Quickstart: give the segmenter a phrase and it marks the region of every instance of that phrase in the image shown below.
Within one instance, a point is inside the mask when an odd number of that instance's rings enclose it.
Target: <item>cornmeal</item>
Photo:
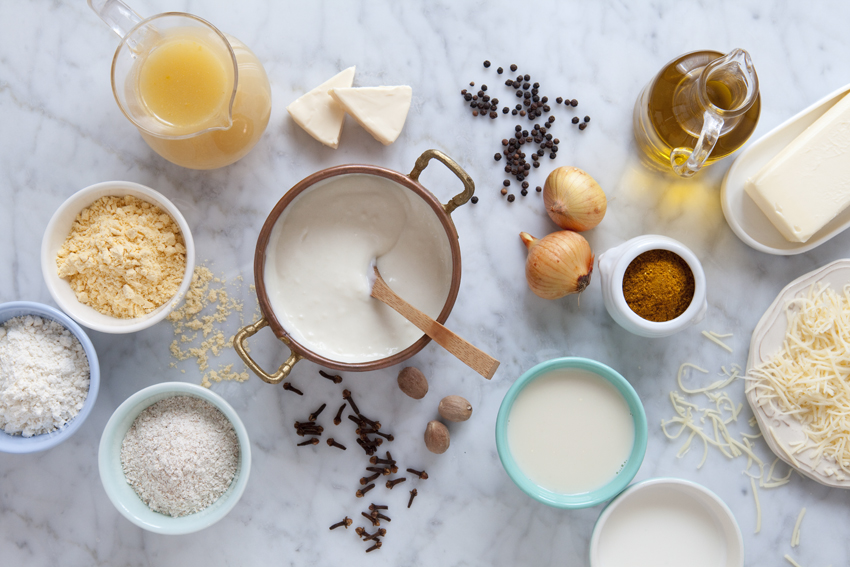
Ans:
[[[186,251],[183,237],[177,224],[169,215],[156,206],[133,196],[108,196],[100,199],[79,213],[68,237],[57,256],[58,275],[68,281],[78,300],[104,314],[119,318],[139,317],[151,312],[173,297],[179,289],[186,266]]]

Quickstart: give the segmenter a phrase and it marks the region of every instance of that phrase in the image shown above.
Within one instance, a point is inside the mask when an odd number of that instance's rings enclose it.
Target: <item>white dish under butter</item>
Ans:
[[[767,163],[835,104],[850,90],[850,83],[836,90],[786,121],[753,143],[739,155],[728,171],[721,185],[721,203],[723,212],[731,229],[748,246],[765,253],[780,255],[791,255],[803,253],[820,245],[850,227],[850,207],[844,210],[804,243],[787,241],[746,192],[745,185],[748,179],[756,176]]]
[[[272,309],[282,325],[295,341],[318,355],[343,363],[368,362],[388,357],[407,348],[422,337],[422,332],[389,307],[370,297],[370,263],[375,260],[383,278],[396,293],[436,320],[445,304],[451,288],[452,260],[450,243],[438,217],[424,200],[412,191],[386,178],[365,174],[350,174],[334,177],[318,183],[298,196],[283,212],[272,229],[266,254],[264,281]]]

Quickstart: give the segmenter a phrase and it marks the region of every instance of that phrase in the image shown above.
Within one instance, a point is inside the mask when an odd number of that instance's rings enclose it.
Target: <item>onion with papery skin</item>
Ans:
[[[537,239],[525,232],[520,232],[520,237],[527,247],[526,276],[529,288],[538,296],[545,299],[555,299],[571,294],[580,293],[589,285],[593,268],[594,256],[587,240],[576,232],[568,231],[560,231],[548,235],[542,239]]]
[[[603,218],[607,209],[607,200],[605,194],[597,182],[587,173],[577,167],[559,167],[550,173],[544,184],[543,197],[546,210],[552,220],[560,227],[567,230],[584,231],[595,227]]]

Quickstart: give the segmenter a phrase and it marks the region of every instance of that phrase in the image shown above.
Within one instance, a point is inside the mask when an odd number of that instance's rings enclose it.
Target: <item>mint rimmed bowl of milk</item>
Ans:
[[[532,498],[550,506],[570,509],[590,507],[611,499],[625,489],[640,468],[647,445],[647,424],[644,408],[635,390],[618,372],[597,361],[576,357],[567,357],[546,361],[525,372],[509,389],[502,402],[496,422],[496,444],[503,467],[517,486]]]

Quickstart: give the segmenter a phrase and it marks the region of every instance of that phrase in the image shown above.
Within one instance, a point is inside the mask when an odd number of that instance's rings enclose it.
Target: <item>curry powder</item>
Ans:
[[[681,257],[671,251],[655,249],[645,252],[636,257],[626,269],[623,280],[623,293],[628,306],[639,316],[652,322],[664,322],[672,320],[684,313],[692,301],[695,289],[695,281],[691,269]]]

